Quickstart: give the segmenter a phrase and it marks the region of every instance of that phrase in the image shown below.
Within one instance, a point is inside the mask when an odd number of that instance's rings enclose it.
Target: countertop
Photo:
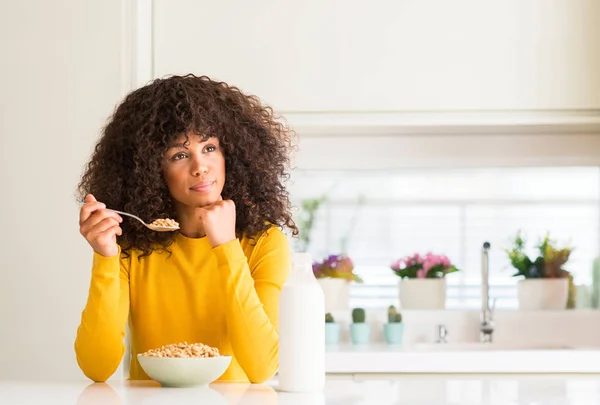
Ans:
[[[596,375],[559,375],[555,374],[517,375],[502,374],[498,375],[449,375],[421,375],[398,375],[366,380],[328,378],[324,392],[317,394],[299,394],[278,392],[276,381],[260,384],[215,383],[205,388],[161,388],[157,383],[150,381],[129,381],[95,384],[83,381],[71,382],[0,381],[0,405],[54,404],[69,405],[193,404],[212,405],[321,405],[325,404],[348,405],[372,404],[383,405],[400,404],[423,405],[589,405],[600,404],[600,377]]]
[[[346,344],[327,348],[326,357],[326,373],[348,373],[352,374],[371,373],[558,373],[600,373],[600,351],[597,347],[591,348],[573,348],[548,345],[535,348],[528,346],[494,344],[465,343],[467,344],[427,344],[420,346],[390,346],[383,344],[373,344],[366,346],[357,346]]]

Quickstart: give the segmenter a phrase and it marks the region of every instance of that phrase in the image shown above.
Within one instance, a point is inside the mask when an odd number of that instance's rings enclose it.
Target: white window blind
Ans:
[[[352,284],[350,305],[376,309],[398,303],[397,278],[388,267],[394,259],[417,252],[446,254],[462,271],[448,276],[447,308],[477,308],[480,304],[481,247],[484,241],[491,242],[490,263],[491,298],[497,298],[497,308],[516,308],[516,281],[504,250],[510,247],[512,238],[519,229],[526,235],[533,255],[533,246],[547,233],[560,244],[570,244],[574,249],[566,268],[574,274],[576,284],[590,284],[592,263],[598,255],[600,236],[600,171],[598,167],[498,167],[436,170],[399,169],[392,171],[362,170],[331,171],[327,170],[298,170],[293,175],[290,189],[294,205],[301,206],[301,200],[326,196],[328,200],[318,210],[308,249],[316,260],[327,255],[341,253],[343,240],[347,238],[346,251],[355,264],[355,270],[364,280],[364,284]]]

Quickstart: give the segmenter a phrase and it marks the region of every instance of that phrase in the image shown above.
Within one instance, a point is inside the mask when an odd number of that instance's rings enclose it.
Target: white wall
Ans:
[[[74,191],[85,162],[102,126],[121,96],[123,91],[121,45],[121,2],[117,0],[89,1],[67,0],[55,1],[0,1],[0,140],[1,212],[3,216],[0,249],[0,378],[33,379],[84,378],[76,365],[73,343],[81,312],[86,299],[90,276],[91,250],[78,232],[78,208],[74,196]]]
[[[256,94],[282,112],[365,111],[515,110],[600,109],[600,2],[593,0],[513,0],[491,1],[470,0],[334,1],[313,0],[290,2],[271,0],[244,2],[235,1],[155,0],[154,71],[156,76],[190,71],[207,74],[237,84],[245,90]]]

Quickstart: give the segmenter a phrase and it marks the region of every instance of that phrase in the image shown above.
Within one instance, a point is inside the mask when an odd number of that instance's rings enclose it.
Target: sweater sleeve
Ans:
[[[119,254],[107,258],[94,252],[91,282],[87,302],[82,314],[74,345],[78,364],[80,368],[87,377],[96,382],[104,382],[115,372],[121,361],[125,348],[124,341],[126,324],[129,312],[129,276],[128,261],[120,258],[120,248]]]
[[[282,286],[288,278],[290,269],[290,251],[287,239],[281,230],[273,227],[260,237],[249,260],[245,256],[242,247],[237,239],[219,246],[213,249],[217,257],[219,271],[221,275],[226,303],[227,324],[233,351],[240,365],[251,382],[256,383],[264,382],[273,376],[278,368],[278,349],[279,345],[278,324],[279,296]]]

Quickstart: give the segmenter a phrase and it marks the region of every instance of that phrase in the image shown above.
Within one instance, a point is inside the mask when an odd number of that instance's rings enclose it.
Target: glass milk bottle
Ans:
[[[291,392],[319,392],[324,389],[325,379],[325,328],[324,317],[325,311],[324,294],[313,273],[311,255],[307,253],[293,253],[292,258],[292,265],[289,278],[282,288],[280,296],[279,309],[279,368],[278,377],[280,390]]]

